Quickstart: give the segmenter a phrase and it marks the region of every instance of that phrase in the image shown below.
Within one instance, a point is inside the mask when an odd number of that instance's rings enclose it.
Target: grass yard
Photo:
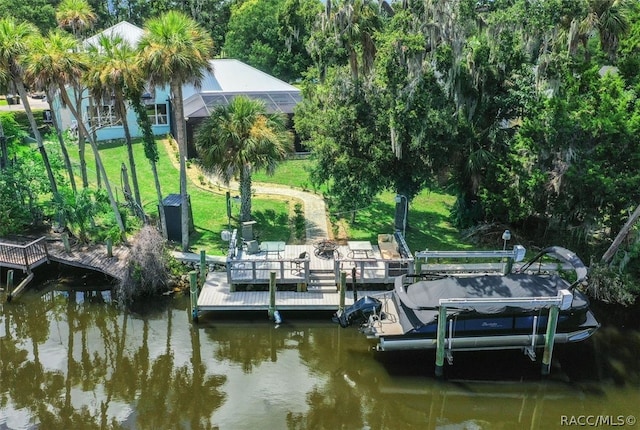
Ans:
[[[429,249],[446,250],[458,250],[472,247],[460,242],[460,236],[458,230],[451,225],[448,219],[449,211],[455,200],[454,196],[433,191],[425,190],[416,197],[409,207],[406,234],[406,240],[410,249],[414,251]],[[379,195],[371,206],[360,210],[356,214],[355,223],[351,224],[344,219],[337,220],[333,217],[335,235],[353,240],[363,240],[377,243],[377,234],[382,233],[394,233],[395,192],[384,192]]]
[[[426,190],[415,198],[409,207],[406,239],[411,250],[437,249],[442,250],[472,248],[470,244],[462,243],[458,231],[448,221],[449,212],[455,198],[447,194]],[[226,253],[227,245],[221,238],[221,232],[228,228],[225,193],[226,189],[209,184],[194,162],[188,164],[190,181],[189,188],[196,231],[191,236],[191,249],[197,251],[203,249],[210,254],[221,255]],[[392,233],[395,202],[395,193],[385,192],[379,195],[372,205],[359,211],[353,224],[346,218],[331,217],[334,236],[338,239],[366,240],[376,243],[378,233]],[[257,234],[260,240],[282,240],[289,241],[292,235],[290,220],[293,205],[287,199],[263,198],[257,197],[252,198],[254,218],[257,222]],[[261,172],[254,173],[253,183],[262,182],[292,186],[311,191],[308,170],[311,160],[293,159],[280,165],[272,177]],[[115,142],[101,145],[101,155],[117,199],[122,201],[121,163],[129,164],[125,142]],[[176,148],[159,139],[160,159],[157,166],[162,188],[163,196],[179,193],[179,176],[177,166]],[[144,157],[142,143],[133,144],[143,205],[148,214],[157,214],[157,199],[150,166]],[[239,215],[239,207],[232,202],[232,229],[237,222],[234,218]],[[77,145],[72,144],[69,150],[77,163]],[[87,144],[87,159],[93,168],[91,149]],[[90,179],[95,181],[95,171],[89,171]],[[231,190],[231,195],[236,195],[238,190]]]
[[[199,175],[194,164],[190,164],[189,175],[193,180],[188,186],[192,207],[195,230],[191,235],[190,248],[196,252],[203,249],[210,255],[225,255],[229,244],[221,239],[221,231],[228,228],[226,208],[225,190],[214,186],[203,186],[197,178]],[[252,198],[254,216],[259,225],[257,233],[262,240],[288,240],[290,236],[289,221],[289,205],[286,200]],[[121,166],[124,162],[128,167],[128,158],[126,146],[123,141],[100,145],[100,153],[114,193],[119,201],[123,201],[121,173]],[[147,214],[157,214],[157,198],[150,164],[145,160],[142,143],[138,142],[133,145],[142,203]],[[164,198],[169,194],[179,194],[179,174],[170,157],[176,156],[169,153],[162,141],[159,141],[160,158],[157,167]],[[90,181],[95,183],[96,177],[91,148],[87,145],[87,159]],[[77,143],[68,146],[75,163],[79,162],[77,155]],[[240,208],[232,204],[232,216],[237,217]],[[232,220],[232,227],[238,221]]]
[[[461,243],[458,230],[451,225],[448,219],[451,208],[455,201],[454,196],[436,191],[425,190],[413,200],[409,207],[406,237],[410,249],[415,250],[435,249],[442,250],[458,250],[472,247],[472,245]],[[350,224],[348,219],[332,216],[333,232],[338,239],[348,240],[366,240],[377,244],[377,234],[382,233],[392,233],[394,228],[395,193],[384,192],[379,195],[371,206],[357,212],[355,224]],[[263,173],[254,174],[254,181],[289,185],[308,190],[310,186],[308,169],[312,162],[307,159],[296,159],[287,161],[278,168],[273,176],[268,176]]]
[[[314,192],[318,191],[312,185],[309,176],[309,170],[313,162],[308,159],[290,159],[279,165],[274,175],[268,175],[262,171],[253,173],[252,178],[254,182],[261,182],[265,183],[285,185],[301,189],[307,191]],[[324,188],[320,188],[320,191],[324,191]]]

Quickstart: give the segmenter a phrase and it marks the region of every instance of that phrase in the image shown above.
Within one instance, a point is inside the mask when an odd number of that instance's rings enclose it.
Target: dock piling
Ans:
[[[107,238],[106,241],[107,253],[107,257],[109,258],[113,257],[113,254],[112,249],[113,243],[111,238]]]
[[[420,257],[416,257],[414,261],[415,263],[415,274],[420,275],[422,270],[422,264],[423,262],[421,258]]]
[[[354,266],[352,269],[351,273],[352,277],[352,281],[353,299],[354,303],[358,300],[357,297],[357,285],[356,280],[357,268]]]
[[[6,296],[6,302],[10,302],[12,298],[12,294],[14,281],[14,271],[11,269],[7,271]]]
[[[445,354],[445,340],[446,332],[447,310],[446,305],[440,304],[438,317],[436,354],[435,372],[435,376],[439,378],[444,376],[442,375],[444,374],[443,370]]]
[[[274,319],[274,315],[276,310],[276,303],[275,305],[276,297],[276,272],[271,270],[269,278],[269,302],[268,315],[270,319]]]
[[[542,375],[549,375],[550,371],[552,354],[554,345],[556,331],[559,312],[559,308],[556,304],[550,307],[546,333],[545,338],[545,344],[543,356],[542,361],[542,367],[541,371]]]
[[[340,271],[340,286],[339,307],[339,311],[344,311],[345,307],[346,282],[346,278],[347,276],[346,272],[342,271],[341,273]]]
[[[62,234],[62,239],[64,247],[64,249],[66,253],[70,253],[71,251],[70,243],[69,240],[69,236],[66,232]]]
[[[190,295],[191,313],[192,321],[198,323],[198,307],[197,303],[198,297],[198,289],[197,276],[199,274],[195,271],[189,271],[190,289]]]
[[[206,278],[208,270],[208,268],[206,262],[206,251],[201,249],[200,254],[200,285],[204,285]]]

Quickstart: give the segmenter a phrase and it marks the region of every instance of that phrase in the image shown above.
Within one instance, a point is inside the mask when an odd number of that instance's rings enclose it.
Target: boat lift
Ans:
[[[526,248],[520,245],[516,245],[510,250],[495,250],[473,251],[466,250],[462,251],[447,251],[429,250],[419,251],[415,253],[415,272],[419,275],[422,271],[424,266],[429,264],[429,260],[438,259],[500,259],[505,262],[497,266],[496,270],[505,274],[511,272],[513,263],[523,261],[526,253]],[[485,264],[478,265],[480,271],[486,271],[491,268],[491,264]],[[439,265],[445,272],[451,269],[455,270],[454,265]],[[464,269],[474,273],[470,265],[463,265]]]
[[[560,290],[556,297],[503,298],[499,299],[475,298],[460,298],[440,299],[436,343],[436,360],[435,373],[437,377],[443,376],[443,368],[445,355],[449,364],[453,363],[452,352],[454,348],[459,350],[487,349],[488,344],[495,348],[503,348],[520,343],[525,352],[534,361],[537,344],[544,343],[544,350],[541,371],[543,375],[548,375],[550,371],[550,366],[556,332],[559,311],[569,309],[573,299],[573,294],[568,290]],[[453,319],[447,318],[447,312],[451,309],[459,310],[465,308],[481,309],[485,307],[492,307],[497,305],[504,306],[543,308],[549,308],[546,335],[537,335],[538,317],[534,317],[531,335],[515,335],[498,337],[505,343],[502,347],[495,345],[499,342],[497,337],[471,338],[453,338]],[[449,335],[446,335],[448,321]]]

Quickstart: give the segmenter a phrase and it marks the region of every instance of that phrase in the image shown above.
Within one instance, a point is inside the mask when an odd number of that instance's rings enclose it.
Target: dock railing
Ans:
[[[0,242],[0,266],[23,270],[25,273],[30,273],[32,269],[49,260],[49,256],[46,244],[46,238],[42,237],[27,244],[22,245]]]
[[[420,274],[426,271],[437,272],[454,272],[458,273],[495,272],[510,273],[513,263],[523,261],[527,250],[522,245],[516,245],[510,250],[465,251],[419,251],[415,253],[415,264],[416,274]],[[471,264],[468,260],[476,261]],[[459,260],[466,260],[460,264]],[[494,263],[497,259],[500,263]],[[453,264],[452,261],[458,261]],[[482,262],[479,260],[486,260]]]
[[[303,258],[285,259],[243,260],[227,259],[227,278],[230,285],[234,288],[234,284],[252,283],[268,283],[270,278],[270,273],[275,271],[277,280],[279,284],[303,284],[308,285],[310,281],[310,258],[307,256]]]
[[[362,284],[369,283],[392,284],[397,276],[414,273],[414,258],[398,258],[388,259],[372,258],[368,259],[346,258],[336,258],[334,268],[336,280],[340,278],[340,273],[345,271],[350,274],[354,267],[356,272],[357,283]]]

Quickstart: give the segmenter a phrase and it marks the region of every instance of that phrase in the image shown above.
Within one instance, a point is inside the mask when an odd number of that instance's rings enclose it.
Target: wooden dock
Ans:
[[[390,253],[369,242],[359,241],[342,244],[326,239],[313,244],[287,245],[282,242],[268,242],[253,247],[240,245],[236,246],[236,232],[231,237],[228,255],[224,261],[225,271],[216,271],[214,265],[207,261],[208,271],[206,280],[198,291],[192,291],[192,313],[195,319],[199,311],[249,311],[266,310],[270,312],[276,310],[307,311],[336,311],[342,306],[349,306],[354,303],[354,294],[350,287],[355,283],[358,297],[383,294],[392,287],[395,276],[413,272],[413,259],[402,238],[403,251],[401,256],[399,252]],[[339,288],[341,273],[346,274],[347,279],[343,304]],[[274,285],[275,305],[270,292],[272,273]],[[186,263],[192,264],[195,256],[181,259]],[[221,259],[215,262],[220,268]]]
[[[46,238],[42,237],[24,244],[6,241],[0,242],[0,266],[21,270],[26,273],[31,273],[32,270],[42,264],[47,263],[49,258],[46,240]]]
[[[258,311],[263,310],[268,311],[270,303],[269,291],[242,291],[232,292],[225,272],[209,272],[207,279],[198,296],[198,310],[205,311]],[[276,309],[282,311],[336,311],[340,305],[340,295],[336,287],[332,290],[321,289],[302,292],[288,291],[276,291]],[[345,291],[345,307],[353,304],[353,291]],[[367,291],[365,295],[375,295],[384,294],[386,291]],[[366,292],[357,292],[358,297],[364,296]]]
[[[34,277],[33,269],[52,261],[72,266],[101,272],[117,280],[123,279],[128,266],[129,248],[122,246],[112,248],[110,256],[106,245],[84,245],[70,246],[67,251],[62,240],[51,240],[45,237],[41,237],[25,244],[13,243],[8,241],[0,242],[0,266],[23,271],[27,275],[14,289],[10,284],[7,299],[11,300],[22,292]]]
[[[117,280],[122,280],[128,269],[128,262],[130,253],[130,249],[125,246],[114,246],[112,249],[112,256],[109,256],[107,246],[102,244],[96,245],[78,245],[70,247],[70,252],[66,252],[63,242],[55,240],[47,243],[50,260],[56,262],[76,267],[98,271],[103,273]]]

